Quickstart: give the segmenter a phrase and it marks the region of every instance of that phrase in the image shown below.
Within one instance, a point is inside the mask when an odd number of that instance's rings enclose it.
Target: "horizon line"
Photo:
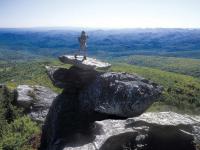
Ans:
[[[200,27],[124,27],[120,28],[116,27],[88,27],[72,26],[35,26],[31,27],[0,27],[0,29],[43,29],[47,28],[45,29],[50,28],[60,28],[60,29],[62,28],[71,29],[69,28],[74,29],[72,28],[77,29],[89,29],[104,30],[119,30],[134,29],[200,29]]]

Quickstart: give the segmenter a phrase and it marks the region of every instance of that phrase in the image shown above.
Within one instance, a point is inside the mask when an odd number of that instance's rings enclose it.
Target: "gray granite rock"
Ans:
[[[65,145],[63,150],[122,150],[126,149],[144,150],[193,150],[197,149],[196,145],[200,144],[198,140],[200,133],[200,116],[195,116],[183,115],[171,112],[160,112],[158,113],[145,113],[138,117],[125,120],[111,120],[97,121],[92,129],[89,134],[76,133],[72,142]],[[82,143],[83,141],[87,141],[88,138],[88,142]],[[93,134],[93,140],[90,139]]]
[[[122,117],[131,117],[139,115],[145,111],[156,99],[160,95],[162,91],[162,87],[158,85],[135,74],[121,73],[114,72],[100,73],[94,70],[86,70],[75,67],[71,67],[70,69],[60,68],[51,67],[47,67],[47,72],[54,85],[58,87],[63,88],[66,90],[75,90],[79,89],[78,94],[78,98],[80,110],[90,112],[97,112],[110,115],[114,115]]]
[[[195,116],[183,115],[171,112],[149,113],[144,113],[147,108],[162,94],[162,87],[135,74],[122,73],[116,72],[99,72],[94,69],[99,68],[105,68],[111,66],[108,64],[98,64],[96,60],[94,61],[89,59],[82,61],[82,57],[78,57],[76,61],[73,56],[61,56],[59,59],[64,63],[72,64],[72,67],[68,69],[62,68],[46,67],[48,75],[55,86],[63,89],[63,92],[55,98],[49,111],[44,125],[42,131],[40,150],[196,150],[200,144],[200,116]]]
[[[59,88],[66,89],[73,89],[74,87],[78,88],[82,88],[86,86],[92,82],[100,73],[95,70],[87,70],[79,68],[75,66],[70,67],[69,69],[56,67],[54,66],[47,66],[45,67],[48,75],[50,79],[54,85],[55,86]]]
[[[107,72],[97,77],[95,81],[93,82],[86,88],[82,91],[80,93],[79,99],[82,110],[94,111],[100,113],[119,116],[124,117],[130,117],[137,116],[144,112],[156,99],[160,95],[162,91],[162,87],[135,74],[122,73],[112,72]]]
[[[73,65],[82,69],[106,69],[112,66],[111,65],[111,64],[104,62],[98,60],[93,58],[87,57],[87,59],[85,60],[83,60],[83,56],[77,56],[77,58],[73,57],[75,56],[69,55],[62,55],[64,56],[60,56],[59,59],[60,61],[64,63]]]
[[[63,82],[59,79],[61,76],[62,78],[63,73],[64,72],[60,73],[60,70],[64,70],[63,69],[58,67],[52,66],[45,66],[46,71],[48,76],[52,82],[54,86],[61,88],[64,88],[65,87],[65,83]],[[58,78],[57,79],[57,74],[59,74],[59,78]]]
[[[54,83],[62,83],[63,92],[55,99],[50,109],[45,123],[43,129],[41,144],[41,150],[58,150],[62,149],[62,146],[71,141],[75,137],[80,135],[79,132],[89,132],[94,122],[98,120],[111,119],[125,119],[129,117],[137,116],[144,112],[162,93],[162,87],[135,74],[122,73],[112,72],[98,72],[94,70],[86,70],[73,66],[68,69],[63,68],[57,69],[54,73],[50,75]],[[74,137],[73,138],[74,133],[79,133]],[[91,139],[95,138],[92,135]]]
[[[93,149],[94,145],[91,141],[95,140],[95,134],[93,134],[93,130],[94,122],[96,121],[108,119],[125,119],[129,117],[139,116],[141,114],[162,94],[162,87],[135,74],[97,71],[96,68],[105,68],[110,67],[110,64],[101,62],[94,59],[88,58],[82,61],[82,58],[78,57],[76,60],[73,56],[62,56],[58,58],[64,63],[73,64],[69,69],[52,67],[47,66],[46,68],[49,76],[54,85],[63,89],[63,92],[57,96],[52,105],[47,116],[43,129],[40,150],[62,150],[66,144],[73,144],[76,140],[78,145],[82,145],[89,143],[90,147],[86,146],[86,149]],[[125,134],[120,129],[115,132]],[[83,134],[85,133],[90,133],[89,138]],[[132,136],[132,132],[130,137],[135,136],[136,131]],[[128,135],[130,130],[127,129]],[[75,149],[78,149],[77,145]],[[80,139],[80,141],[76,139]]]
[[[35,85],[36,86],[24,85],[19,85],[16,90],[17,90],[18,95],[17,100],[18,105],[24,108],[25,110],[33,120],[37,121],[44,122],[45,119],[49,109],[53,101],[57,95],[57,94],[48,88],[46,87]]]

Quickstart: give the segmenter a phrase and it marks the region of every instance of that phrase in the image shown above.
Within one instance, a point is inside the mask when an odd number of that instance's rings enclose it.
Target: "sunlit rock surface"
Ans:
[[[57,94],[48,88],[46,87],[35,85],[36,86],[24,85],[19,85],[16,90],[18,95],[17,100],[18,105],[24,108],[25,110],[32,119],[36,121],[44,122],[45,119],[49,109],[53,101],[57,95]]]
[[[111,120],[97,121],[91,130],[89,130],[87,134],[81,133],[77,133],[72,136],[73,141],[64,146],[63,150],[122,150],[126,149],[135,150],[198,150],[197,148],[199,144],[200,126],[200,116],[195,116],[183,115],[171,112],[161,112],[157,113],[145,113],[138,117],[125,120]]]
[[[73,57],[75,56],[69,55],[62,55],[64,56],[60,56],[59,59],[60,61],[64,63],[73,65],[82,69],[105,69],[111,67],[111,64],[104,62],[98,60],[93,58],[87,57],[87,59],[85,60],[83,60],[83,56],[77,56],[77,58]]]

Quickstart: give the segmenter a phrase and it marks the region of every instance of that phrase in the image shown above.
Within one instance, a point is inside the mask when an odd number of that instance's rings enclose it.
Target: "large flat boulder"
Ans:
[[[82,88],[91,83],[100,73],[95,70],[87,70],[73,66],[68,69],[64,68],[60,68],[55,66],[45,66],[47,73],[50,79],[54,85],[54,86],[65,89],[71,89],[75,87],[78,88]]]
[[[178,114],[173,112],[158,112],[154,113],[145,113],[138,117],[134,118],[130,118],[126,120],[110,120],[97,121],[89,128],[83,128],[82,131],[71,132],[67,132],[68,138],[64,137],[56,138],[53,145],[49,145],[51,146],[47,150],[113,150],[135,149],[140,150],[187,150],[199,150],[200,144],[200,116],[194,116]],[[51,127],[57,127],[53,123]],[[81,125],[84,126],[84,123]]]
[[[130,150],[134,149],[135,150],[199,150],[200,146],[200,116],[195,116],[180,114],[173,112],[149,112],[137,117],[124,120],[115,120],[109,119],[107,120],[97,121],[89,128],[85,128],[83,122],[81,125],[83,128],[74,132],[70,132],[70,129],[65,135],[67,136],[61,136],[54,139],[48,141],[47,138],[44,142],[49,145],[45,148],[41,148],[41,150],[123,150],[125,149]],[[48,134],[52,133],[55,137],[56,132],[60,130],[55,124],[51,124],[55,131],[48,130]],[[66,131],[66,126],[63,126],[62,132]]]
[[[69,55],[62,55],[64,56],[60,56],[59,59],[60,61],[64,63],[73,65],[82,69],[106,69],[112,66],[111,65],[111,64],[104,62],[98,60],[93,58],[87,57],[87,59],[85,60],[83,60],[83,56],[77,56],[77,58],[73,57],[75,56]]]
[[[162,87],[135,74],[122,73],[112,72],[108,72],[99,76],[86,88],[80,93],[79,100],[82,111],[91,111],[98,112],[104,114],[113,115],[123,117],[132,117],[137,116],[141,114],[160,96],[162,91]]]
[[[70,137],[74,140],[64,146],[63,150],[125,150],[123,149],[132,150],[132,149],[139,150],[198,150],[198,146],[200,146],[200,141],[199,137],[200,133],[200,116],[195,116],[183,115],[172,112],[160,112],[156,113],[145,113],[138,117],[125,120],[111,120],[97,121],[92,129],[86,134],[81,133],[77,133]]]

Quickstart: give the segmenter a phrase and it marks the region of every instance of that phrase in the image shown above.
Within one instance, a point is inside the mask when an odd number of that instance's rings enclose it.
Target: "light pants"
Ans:
[[[80,49],[79,49],[77,53],[74,55],[78,55],[77,56],[82,54],[82,55],[86,57],[86,54],[87,48],[82,48]]]

